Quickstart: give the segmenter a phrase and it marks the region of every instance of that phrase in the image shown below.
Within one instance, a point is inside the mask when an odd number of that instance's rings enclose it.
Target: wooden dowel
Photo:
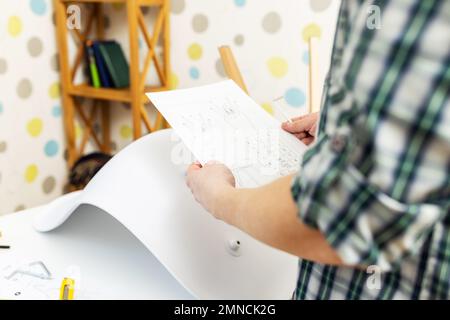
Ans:
[[[309,113],[316,112],[320,111],[320,92],[318,82],[318,52],[317,48],[319,39],[316,37],[310,37],[308,42],[309,50],[309,75],[308,79],[309,91],[309,102],[308,109]]]
[[[226,75],[231,79],[248,94],[248,91],[235,59],[230,47],[228,46],[221,46],[220,48],[219,46],[219,51]]]
[[[153,130],[152,129],[151,122],[147,113],[144,106],[142,105],[141,109],[141,113],[142,119],[146,128],[150,134]]]
[[[86,145],[88,141],[90,136],[92,135],[92,136],[96,142],[98,147],[101,148],[101,144],[96,135],[94,128],[93,128],[97,111],[97,101],[94,101],[94,104],[91,109],[90,117],[87,119],[83,112],[80,112],[80,116],[82,114],[84,115],[82,117],[85,123],[85,128],[82,140],[79,149],[79,155],[83,154]],[[76,106],[78,107],[78,111],[80,111],[82,107]]]
[[[170,49],[171,45],[170,36],[170,10],[171,0],[165,0],[161,10],[163,11],[164,24],[163,29],[162,39],[163,43],[163,70],[165,76],[163,86],[169,87],[169,83],[171,71],[171,64]]]
[[[144,69],[142,73],[141,86],[141,90],[143,90],[145,85],[145,80],[150,64],[150,60],[153,60],[158,76],[162,84],[166,83],[165,82],[165,78],[162,70],[157,59],[156,54],[155,46],[150,36],[146,27],[145,20],[140,10],[138,10],[138,22],[145,41],[148,47],[149,51],[144,65]],[[154,37],[159,37],[159,31],[158,34],[154,34]],[[160,12],[159,15],[163,17],[163,12]]]
[[[141,125],[142,92],[140,90],[139,54],[138,39],[138,10],[140,10],[137,0],[129,0],[126,2],[129,38],[129,52],[130,62],[129,64],[130,80],[131,107],[133,124],[133,137],[135,140],[141,137],[142,130]]]
[[[66,7],[64,3],[58,0],[54,0],[53,5],[55,9],[56,19],[56,25],[57,43],[59,55],[59,60],[61,79],[61,94],[63,106],[63,115],[66,139],[68,154],[68,158],[67,162],[69,169],[76,160],[77,156],[74,120],[75,113],[74,98],[67,93],[71,89],[70,70],[67,37],[66,18],[67,20],[66,11]]]

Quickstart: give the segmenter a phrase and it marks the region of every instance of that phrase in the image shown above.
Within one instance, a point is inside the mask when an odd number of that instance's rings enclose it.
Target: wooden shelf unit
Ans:
[[[133,135],[134,140],[142,136],[142,124],[151,132],[167,125],[161,114],[157,113],[156,120],[152,124],[144,106],[148,101],[144,92],[168,90],[170,86],[169,82],[170,76],[170,0],[53,0],[56,17],[56,33],[59,56],[64,125],[67,144],[69,168],[82,155],[89,139],[93,139],[99,150],[108,153],[110,152],[111,137],[110,130],[110,106],[108,102],[115,101],[129,103],[131,106]],[[127,12],[127,22],[129,42],[130,66],[130,87],[125,89],[103,88],[95,88],[86,84],[74,84],[75,76],[82,62],[84,55],[84,44],[91,34],[95,23],[95,39],[105,39],[105,33],[103,7],[105,3],[123,3]],[[67,16],[67,7],[73,4],[91,4],[93,8],[89,16],[85,19],[86,25],[83,32],[79,30],[71,30],[66,26]],[[154,23],[153,34],[149,33],[141,7],[158,7],[158,13]],[[139,32],[140,30],[148,50],[142,70],[139,70]],[[80,144],[78,148],[75,133],[75,117],[77,113],[85,129]],[[78,45],[74,61],[69,62],[68,39],[71,32]],[[151,66],[155,68],[160,84],[156,86],[148,86],[145,81]],[[77,104],[76,97],[81,97],[93,99],[93,105],[88,116],[84,107]],[[102,139],[98,137],[94,127],[96,116],[100,116]],[[162,36],[163,58],[159,59],[155,50]]]

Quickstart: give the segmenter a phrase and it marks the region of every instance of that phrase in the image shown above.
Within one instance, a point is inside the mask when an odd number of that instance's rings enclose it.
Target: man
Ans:
[[[450,0],[343,1],[340,11],[329,76],[319,122],[314,114],[283,124],[283,128],[309,144],[315,139],[303,159],[301,168],[297,175],[284,177],[268,185],[253,189],[236,189],[234,179],[228,167],[215,163],[205,165],[193,164],[188,170],[187,183],[196,199],[217,218],[237,227],[263,242],[299,257],[299,275],[294,297],[300,299],[450,299],[450,30]],[[381,12],[381,28],[371,28],[367,22],[370,6],[376,6]]]

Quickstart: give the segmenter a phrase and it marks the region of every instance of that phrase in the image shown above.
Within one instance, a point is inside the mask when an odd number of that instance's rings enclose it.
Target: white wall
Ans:
[[[307,45],[302,38],[304,32],[321,32],[320,56],[322,77],[328,66],[339,1],[324,0],[172,0],[172,50],[173,84],[177,87],[195,86],[223,79],[217,48],[220,44],[228,44],[232,46],[250,92],[255,99],[270,111],[272,99],[284,95],[288,101],[284,107],[292,115],[301,113],[306,105],[307,79]],[[64,141],[59,94],[59,78],[56,60],[56,48],[54,32],[52,0],[0,0],[0,214],[44,203],[60,195],[66,180],[66,170],[64,156]],[[130,115],[126,106],[120,104],[113,107],[113,138],[116,151],[131,142]],[[126,50],[127,33],[124,6],[114,5],[106,8],[109,23],[108,36],[121,40]],[[201,49],[202,55],[189,55],[189,48],[193,45]],[[148,12],[145,19],[152,22],[152,13]],[[78,137],[83,130],[78,126]]]

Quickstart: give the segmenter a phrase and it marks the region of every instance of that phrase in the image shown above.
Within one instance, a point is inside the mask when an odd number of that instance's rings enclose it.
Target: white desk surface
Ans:
[[[98,209],[84,207],[66,223],[54,231],[46,233],[37,233],[32,226],[32,216],[46,207],[38,207],[13,214],[0,217],[0,229],[3,234],[0,244],[9,244],[12,249],[0,249],[0,268],[14,261],[43,261],[52,273],[62,273],[71,265],[79,266],[81,271],[82,287],[89,297],[89,292],[95,292],[95,299],[194,299],[191,295],[175,280],[149,251],[129,232],[122,225],[109,215]]]

